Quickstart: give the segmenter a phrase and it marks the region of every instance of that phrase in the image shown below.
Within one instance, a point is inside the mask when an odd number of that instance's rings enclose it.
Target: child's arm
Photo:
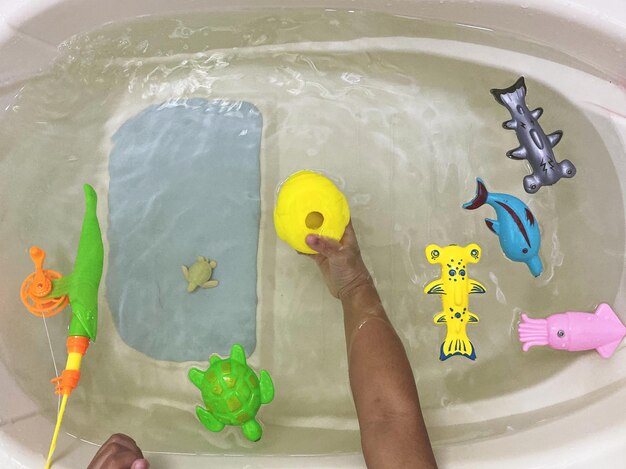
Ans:
[[[377,292],[361,257],[356,237],[350,223],[340,243],[328,238],[312,236],[307,237],[307,244],[320,253],[313,257],[319,266],[331,293],[342,301],[349,368],[349,377],[360,427],[363,452],[368,468],[436,468],[436,464],[421,411],[413,375],[403,345],[386,315]]]

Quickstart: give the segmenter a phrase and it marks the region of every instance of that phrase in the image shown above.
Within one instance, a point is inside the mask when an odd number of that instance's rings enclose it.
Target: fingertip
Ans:
[[[144,459],[138,459],[133,462],[130,469],[149,469],[150,465],[148,460]]]
[[[309,234],[305,239],[306,244],[313,250],[318,253],[324,256],[328,257],[341,250],[342,246],[340,242],[332,238],[330,238],[313,234]]]
[[[320,244],[320,238],[318,235],[310,234],[306,236],[305,241],[308,246],[312,248],[314,248]]]

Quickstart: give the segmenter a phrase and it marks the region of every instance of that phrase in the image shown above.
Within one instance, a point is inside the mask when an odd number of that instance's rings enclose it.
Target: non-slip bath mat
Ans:
[[[156,359],[176,361],[205,360],[213,353],[227,355],[233,343],[241,343],[249,354],[255,349],[256,311],[257,250],[260,212],[260,187],[259,158],[262,124],[261,113],[251,103],[216,100],[192,99],[149,107],[125,123],[114,135],[110,163],[109,205],[107,297],[119,334],[128,345]],[[218,262],[212,276],[219,281],[218,287],[188,293],[181,265],[191,266],[199,255]]]

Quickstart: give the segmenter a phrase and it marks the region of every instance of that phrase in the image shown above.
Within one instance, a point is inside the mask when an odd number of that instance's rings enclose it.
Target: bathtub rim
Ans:
[[[626,390],[622,387],[609,399],[604,399],[585,408],[568,417],[531,429],[544,458],[544,464],[562,464],[564,457],[559,447],[552,448],[552,442],[559,441],[563,443],[574,435],[558,430],[565,427],[574,430],[584,423],[593,422],[593,416],[601,416],[610,425],[597,429],[595,434],[588,433],[582,440],[597,442],[612,442],[617,444],[609,448],[600,444],[593,445],[597,458],[602,454],[602,459],[586,459],[596,462],[605,461],[610,464],[620,457],[625,458],[624,449],[619,447],[619,440],[623,441],[626,431],[617,426],[618,420],[626,418],[626,410],[622,407],[615,408],[612,404],[613,400],[621,401],[626,395]],[[73,2],[65,2],[61,0],[41,0],[14,2],[0,0],[0,44],[6,44],[18,36],[33,47],[37,44],[45,50],[32,61],[26,64],[25,77],[45,67],[56,54],[55,36],[38,35],[42,31],[33,19],[53,15],[64,15],[70,5],[77,5]],[[591,31],[597,34],[596,38],[619,41],[626,46],[626,11],[617,12],[619,0],[605,0],[606,14],[589,16],[590,24],[583,25],[579,20],[588,12],[593,10],[593,1],[584,1],[566,2],[575,6],[566,16],[571,22],[573,36],[577,26],[583,31]],[[419,7],[419,17],[443,20],[442,15],[456,10],[457,19],[467,13],[467,24],[478,25],[482,23],[472,22],[480,8],[498,8],[497,2],[448,1],[444,3],[447,9],[437,12],[438,1],[402,1],[393,3],[386,12],[412,12]],[[331,467],[359,467],[363,458],[359,455],[317,457],[289,457],[272,459],[269,465],[265,465],[264,458],[249,458],[229,457],[225,458],[211,457],[211,461],[226,465],[236,460],[234,468],[248,462],[255,467],[318,467],[320,458]],[[510,443],[520,436],[517,432],[514,436],[507,436],[483,442],[438,448],[437,453],[442,464],[452,464],[456,467],[472,467],[479,462],[482,467],[498,467],[482,460],[485,454],[493,455],[493,442]],[[4,467],[12,467],[18,454],[24,458],[21,463],[36,466],[41,465],[41,455],[22,445],[19,438],[12,439],[0,438],[0,448],[4,449],[5,461],[0,457]],[[211,8],[202,8],[203,11],[229,11],[247,9],[259,10],[274,6],[278,2],[241,0],[228,2],[220,0],[212,3]],[[303,2],[298,6],[351,8],[380,11],[380,2],[364,0],[351,2],[329,1]],[[183,461],[189,464],[189,457],[180,455],[154,455],[155,465],[160,462],[164,466],[178,467]],[[75,453],[78,458],[94,452],[90,445],[81,444],[64,435],[64,443],[59,444],[60,449],[79,446]],[[532,8],[543,11],[548,15],[555,14],[561,2],[551,2],[547,5],[539,0],[525,2]],[[65,31],[66,37],[97,26],[87,21],[72,29],[62,22],[56,26],[59,31]],[[129,9],[156,7],[161,8],[160,14],[165,14],[168,2],[140,0],[134,3]],[[179,3],[179,7],[187,11],[194,7],[203,6],[192,0],[186,0]],[[616,76],[626,76],[626,69],[612,67],[607,63],[607,72]],[[36,422],[36,418],[14,423],[12,430],[18,430],[24,425]],[[83,12],[90,6],[97,12],[96,2],[89,0],[80,3]],[[55,467],[75,467],[79,460],[69,459]],[[10,382],[12,378],[0,370],[0,383]],[[114,10],[113,5],[124,5],[123,1],[115,0],[107,4],[107,9]],[[510,6],[518,4],[511,0],[503,0],[500,4]],[[616,19],[606,25],[602,20],[609,15]],[[522,458],[511,463],[527,464],[532,461]],[[123,6],[115,13],[126,17]],[[581,442],[580,434],[575,437],[576,444]],[[458,454],[465,454],[460,462]],[[202,462],[193,465],[201,468]],[[26,427],[22,431],[30,435]],[[503,450],[500,456],[504,457],[506,452]],[[111,16],[107,21],[117,19]],[[294,466],[294,458],[299,462]],[[44,432],[49,433],[44,425]],[[486,27],[492,23],[485,22]]]

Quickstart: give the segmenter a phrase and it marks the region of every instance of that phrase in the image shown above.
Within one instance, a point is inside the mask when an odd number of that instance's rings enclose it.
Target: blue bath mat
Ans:
[[[261,113],[251,103],[216,100],[191,99],[150,107],[126,122],[113,137],[113,149],[110,156],[109,213],[108,239],[110,250],[106,283],[108,300],[119,334],[128,345],[156,359],[176,361],[205,360],[213,353],[227,355],[233,343],[241,343],[249,354],[255,349],[257,256],[260,209],[259,157],[262,123]],[[191,266],[199,255],[218,262],[212,276],[219,281],[219,287],[187,293],[187,284],[181,271],[181,265]]]

